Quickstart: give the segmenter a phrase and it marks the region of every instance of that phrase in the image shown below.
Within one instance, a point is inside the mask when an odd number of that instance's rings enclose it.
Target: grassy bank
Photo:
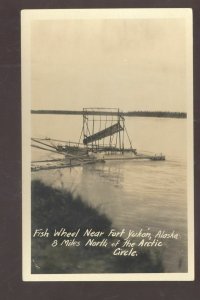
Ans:
[[[158,272],[163,272],[163,268],[160,255],[154,250],[148,250],[141,252],[137,257],[127,256],[115,256],[112,254],[113,250],[109,247],[86,247],[85,243],[89,239],[83,236],[85,230],[91,228],[96,231],[103,231],[107,234],[113,228],[111,222],[106,216],[82,201],[80,197],[75,197],[69,192],[60,189],[56,189],[46,185],[38,180],[32,181],[32,273],[40,273],[44,274],[57,273],[115,273]],[[52,247],[51,245],[55,237],[51,236],[45,238],[37,237],[33,237],[33,234],[36,229],[47,229],[52,233],[55,229],[66,228],[67,231],[77,231],[80,227],[80,233],[76,239],[80,241],[80,246],[62,246]],[[64,237],[58,237],[58,242],[62,241]],[[114,237],[110,241],[115,242]],[[103,239],[99,236],[99,241]]]

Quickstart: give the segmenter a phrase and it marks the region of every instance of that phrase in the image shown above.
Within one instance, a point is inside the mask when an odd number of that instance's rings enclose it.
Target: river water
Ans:
[[[114,227],[120,230],[123,228],[136,231],[141,229],[156,232],[160,230],[170,233],[174,231],[178,233],[180,237],[179,241],[168,240],[163,250],[162,257],[164,268],[164,272],[187,272],[187,164],[186,159],[187,153],[186,140],[186,130],[187,119],[146,118],[138,117],[126,117],[126,126],[134,147],[140,152],[149,151],[155,153],[163,153],[166,157],[166,161],[112,161],[101,164],[87,165],[70,169],[62,169],[36,172],[31,175],[33,179],[38,178],[47,183],[55,187],[65,188],[71,191],[76,195],[81,195],[82,199],[108,216],[112,221]],[[64,140],[78,141],[82,125],[82,121],[80,116],[48,116],[32,115],[32,136],[37,137],[49,137]],[[41,151],[37,150],[33,150],[32,157],[34,159],[41,157]],[[48,158],[52,157],[55,154],[49,154]],[[47,156],[45,150],[43,155]]]

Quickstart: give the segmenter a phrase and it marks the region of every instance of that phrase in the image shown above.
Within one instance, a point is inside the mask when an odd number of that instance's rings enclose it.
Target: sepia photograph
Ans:
[[[194,280],[194,224],[193,159],[193,79],[192,10],[187,8],[177,9],[99,9],[23,10],[21,14],[22,110],[23,244],[23,281],[175,281]]]

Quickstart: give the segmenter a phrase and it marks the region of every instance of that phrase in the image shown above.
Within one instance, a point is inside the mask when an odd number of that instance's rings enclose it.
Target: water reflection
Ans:
[[[159,120],[139,118],[127,118],[127,124],[130,135],[134,137],[134,144],[140,149],[147,149],[154,152],[163,152],[168,159],[164,162],[139,161],[129,162],[107,162],[104,164],[91,165],[69,169],[42,171],[32,174],[32,179],[38,179],[52,187],[71,192],[74,197],[81,196],[82,201],[91,207],[105,214],[115,228],[121,229],[121,228],[137,230],[141,228],[146,229],[150,227],[153,233],[159,230],[171,231],[175,230],[182,236],[178,242],[168,241],[160,254],[162,258],[162,265],[164,272],[187,272],[187,180],[186,157],[186,120]],[[57,137],[54,129],[47,127],[49,131],[42,134],[45,136]],[[66,139],[62,130],[59,138]],[[52,136],[52,131],[56,136]]]
[[[108,238],[108,245],[106,248],[102,247],[87,247],[86,245],[88,238],[84,236],[83,232],[89,228],[102,231],[108,236],[112,225],[110,221],[105,215],[101,214],[96,210],[85,204],[80,197],[74,198],[71,193],[61,190],[55,189],[43,184],[41,181],[35,180],[32,183],[32,273],[50,274],[63,273],[135,273],[154,273],[163,272],[162,255],[158,251],[146,249],[140,250],[140,254],[136,257],[130,256],[113,255],[113,247],[110,245],[117,240],[113,237]],[[75,246],[63,246],[63,237],[57,237],[56,241],[57,247],[50,247],[55,238],[51,235],[42,239],[38,237],[33,238],[34,233],[37,228],[48,228],[50,233],[56,228],[58,229],[63,227],[70,231],[74,231],[81,230],[81,234],[76,238],[70,240],[65,238],[65,243],[70,243]],[[137,251],[137,247],[133,249],[128,249],[128,252]],[[76,244],[80,245],[77,248]],[[119,239],[123,242],[122,238]]]
[[[87,176],[88,173],[91,173],[92,176],[98,176],[106,180],[103,181],[105,182],[109,182],[114,186],[119,188],[123,186],[123,173],[121,167],[121,166],[118,162],[117,166],[116,164],[112,164],[104,163],[102,164],[97,164],[94,169],[94,166],[88,165],[84,166],[83,171],[83,176]]]
[[[186,166],[181,162],[107,162],[103,164],[92,165],[71,169],[38,172],[35,176],[51,186],[71,191],[74,196],[80,195],[83,201],[100,212],[105,214],[112,222],[113,226],[120,230],[121,228],[137,230],[141,228],[146,229],[150,227],[153,234],[159,230],[164,230],[170,232],[174,230],[180,234],[181,238],[178,242],[171,240],[167,241],[165,247],[162,248],[163,260],[163,265],[166,272],[184,272],[187,268],[187,219],[186,178]]]

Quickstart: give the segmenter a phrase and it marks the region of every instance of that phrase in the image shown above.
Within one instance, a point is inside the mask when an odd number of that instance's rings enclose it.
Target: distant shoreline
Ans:
[[[187,118],[187,113],[183,112],[173,112],[157,111],[134,111],[132,112],[128,112],[127,111],[126,116],[132,116],[147,117],[151,117],[168,118]]]
[[[120,112],[120,115],[124,116],[133,117],[149,117],[168,118],[179,118],[184,119],[182,118],[187,118],[187,113],[183,112],[179,112],[159,111],[130,111],[128,112]],[[83,111],[65,110],[31,110],[31,114],[48,114],[67,115],[83,115]],[[118,113],[117,112],[109,111],[94,111],[96,110],[92,111],[84,112],[84,114],[91,115],[118,115]]]

